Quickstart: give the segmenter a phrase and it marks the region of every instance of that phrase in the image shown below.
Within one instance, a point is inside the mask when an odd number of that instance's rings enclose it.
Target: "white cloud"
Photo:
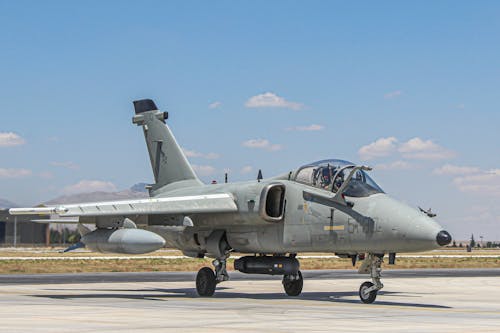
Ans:
[[[216,169],[213,167],[209,165],[197,165],[193,164],[192,166],[197,175],[202,176],[207,176],[212,175],[215,173]]]
[[[203,156],[207,159],[217,159],[221,156],[219,154],[211,152],[212,153],[208,153]]]
[[[381,138],[371,143],[360,148],[358,152],[361,160],[369,160],[375,158],[388,156],[392,154],[396,149],[396,145],[398,141],[395,137],[389,137],[385,138]]]
[[[182,149],[186,157],[196,157],[208,159],[217,159],[221,156],[219,154],[211,152],[209,153],[203,153],[183,148]]]
[[[394,91],[384,94],[384,99],[393,99],[398,97],[402,95],[402,91],[401,90],[397,90],[395,91]]]
[[[54,177],[53,173],[52,173],[49,171],[43,171],[45,172],[40,172],[39,174],[40,178],[45,179],[52,179]]]
[[[82,180],[78,182],[78,183],[64,187],[62,191],[65,194],[69,194],[86,193],[99,191],[106,192],[112,192],[117,190],[116,186],[112,183],[107,181],[93,180]]]
[[[402,153],[409,153],[422,151],[427,150],[435,150],[437,147],[438,149],[437,145],[430,140],[425,141],[418,137],[415,137],[401,144],[398,150]]]
[[[202,154],[198,152],[195,151],[182,148],[183,151],[186,157],[200,157]]]
[[[243,141],[242,145],[249,148],[262,149],[270,151],[275,151],[283,149],[282,145],[278,144],[274,144],[270,143],[267,139],[249,139],[251,140]]]
[[[488,196],[500,196],[500,169],[495,169],[480,173],[458,177],[453,180],[454,185],[456,185],[459,190],[463,192],[478,194]]]
[[[433,173],[439,175],[461,175],[474,174],[480,172],[480,169],[476,167],[459,166],[448,164],[446,164],[442,166],[433,170]]]
[[[265,93],[254,96],[248,99],[245,106],[249,108],[263,108],[267,107],[284,108],[288,108],[294,110],[301,110],[304,106],[300,103],[288,101],[284,98],[270,92],[265,92]]]
[[[222,105],[223,104],[219,101],[215,101],[215,102],[209,104],[209,109],[216,109]]]
[[[406,142],[400,144],[398,151],[402,154],[404,158],[411,159],[435,160],[444,159],[448,159],[454,157],[455,153],[442,147],[435,143],[431,140],[422,140],[419,136],[411,139]]]
[[[70,161],[64,162],[52,161],[54,162],[50,162],[50,165],[57,167],[60,167],[72,170],[77,170],[81,167],[75,163]]]
[[[25,144],[25,140],[22,137],[15,133],[11,132],[0,132],[0,147],[8,147],[21,145]]]
[[[381,138],[371,143],[360,148],[358,152],[361,160],[368,160],[376,158],[389,156],[397,152],[405,159],[432,160],[436,160],[449,159],[455,157],[455,153],[435,143],[431,140],[424,140],[418,137],[413,138],[405,142],[400,143],[398,139],[394,137],[387,137],[385,138]]]
[[[14,169],[4,168],[0,168],[0,178],[21,178],[28,177],[32,175],[32,171],[27,169]]]
[[[316,124],[312,124],[308,126],[298,126],[287,128],[287,130],[292,131],[320,131],[324,129],[325,127],[326,126]]]
[[[481,195],[487,197],[500,197],[500,169],[482,170],[478,167],[460,166],[446,164],[439,168],[434,169],[433,173],[437,175],[447,175],[454,176],[452,183],[456,186],[459,191],[466,193],[471,193],[475,195]]]
[[[406,161],[399,160],[391,163],[383,164],[379,164],[375,166],[376,171],[377,170],[406,170],[414,168],[414,166]]]
[[[251,166],[244,166],[240,171],[241,174],[247,174],[252,172],[253,171],[253,167]]]

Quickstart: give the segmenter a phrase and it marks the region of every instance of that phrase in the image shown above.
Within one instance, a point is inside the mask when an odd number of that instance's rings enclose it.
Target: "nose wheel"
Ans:
[[[361,285],[359,289],[359,294],[360,298],[363,303],[370,304],[374,302],[376,298],[378,290],[374,290],[373,288],[374,284],[371,282],[367,281],[362,284]]]
[[[300,295],[301,292],[303,287],[303,279],[302,275],[300,271],[298,271],[297,274],[291,275],[285,275],[284,274],[282,283],[285,291],[288,296],[296,296]]]

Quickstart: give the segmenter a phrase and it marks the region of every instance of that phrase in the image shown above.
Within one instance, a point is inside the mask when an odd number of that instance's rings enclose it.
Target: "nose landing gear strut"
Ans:
[[[376,298],[378,291],[382,289],[384,286],[381,281],[381,265],[383,261],[383,255],[373,254],[369,254],[363,263],[358,272],[362,274],[365,273],[369,273],[372,279],[372,282],[367,281],[361,284],[359,291],[359,295],[362,302],[369,304],[374,302]]]

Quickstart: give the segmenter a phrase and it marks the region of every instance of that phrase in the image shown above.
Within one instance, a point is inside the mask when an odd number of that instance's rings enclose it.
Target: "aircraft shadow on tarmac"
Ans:
[[[198,296],[194,288],[179,288],[167,289],[153,288],[132,290],[116,289],[98,289],[99,293],[69,294],[59,294],[31,295],[32,297],[58,299],[63,300],[74,299],[121,299],[163,301],[171,300],[182,298],[197,298],[201,301],[205,299],[237,299],[270,300],[297,300],[340,303],[346,303],[364,305],[359,301],[357,292],[303,292],[297,297],[292,297],[288,296],[283,293],[270,293],[254,294],[242,293],[231,291],[229,292],[224,290],[232,290],[232,288],[219,287],[212,298],[203,298]],[[448,309],[452,307],[439,305],[431,304],[386,301],[380,298],[384,298],[399,295],[409,298],[422,297],[415,294],[409,294],[396,292],[380,291],[378,300],[374,303],[378,305],[421,308],[429,308]],[[55,291],[68,291],[68,289],[44,289]],[[81,291],[92,291],[88,289],[79,289]],[[78,289],[71,289],[77,291]],[[350,298],[355,297],[355,299]]]

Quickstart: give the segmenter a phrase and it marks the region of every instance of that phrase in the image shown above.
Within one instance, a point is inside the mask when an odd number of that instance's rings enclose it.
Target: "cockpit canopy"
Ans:
[[[357,166],[351,162],[335,159],[319,161],[303,166],[295,173],[294,181],[318,188],[333,192],[337,192],[351,172]],[[378,193],[383,193],[383,191],[368,175],[364,170],[356,170],[353,175],[348,185],[343,192],[344,196],[357,197],[366,197]]]

